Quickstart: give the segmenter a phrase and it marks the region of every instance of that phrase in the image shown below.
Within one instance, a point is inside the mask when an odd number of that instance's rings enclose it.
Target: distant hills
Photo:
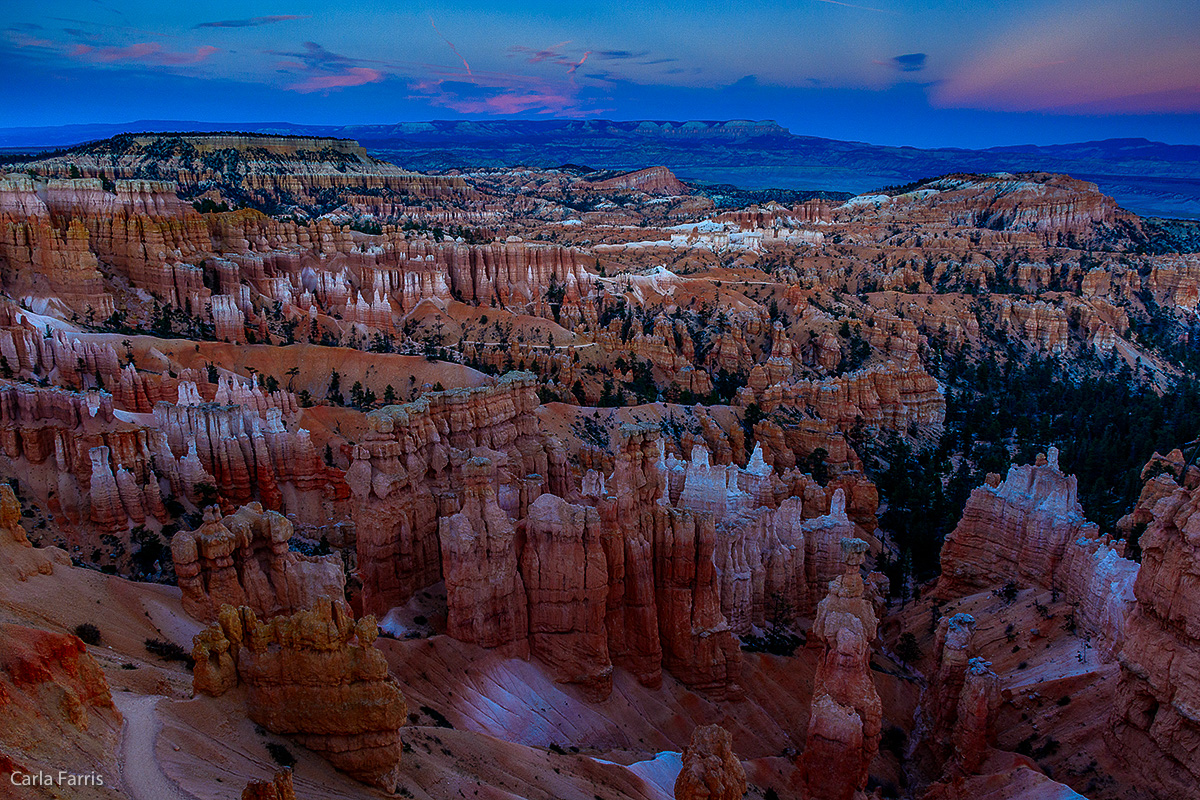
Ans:
[[[1167,144],[1143,139],[1115,139],[1053,145],[1012,145],[984,149],[896,147],[797,135],[773,121],[455,120],[343,126],[300,125],[286,122],[256,123],[143,120],[129,123],[0,129],[0,147],[8,150],[59,147],[134,131],[227,131],[355,138],[375,155],[407,168],[421,170],[576,164],[599,168],[625,169],[664,164],[686,181],[731,184],[752,189],[770,187],[858,192],[953,172],[1058,172],[1093,181],[1125,207],[1144,216],[1200,218],[1200,146]]]

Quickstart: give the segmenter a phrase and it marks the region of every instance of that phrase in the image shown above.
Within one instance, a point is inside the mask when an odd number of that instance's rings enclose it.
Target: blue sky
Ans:
[[[921,0],[714,2],[542,2],[332,3],[301,0],[181,3],[106,0],[44,0],[9,10],[0,24],[0,127],[160,119],[348,124],[468,117],[602,117],[620,119],[776,119],[797,133],[915,146],[972,146],[1138,136],[1178,143],[1200,143],[1200,15],[1193,0],[1007,0],[1000,2]]]

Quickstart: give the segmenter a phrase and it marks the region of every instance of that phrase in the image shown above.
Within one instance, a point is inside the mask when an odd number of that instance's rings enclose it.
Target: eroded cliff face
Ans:
[[[221,607],[217,624],[196,635],[193,647],[195,692],[217,697],[240,683],[245,686],[248,716],[272,732],[289,736],[327,759],[333,766],[359,780],[393,793],[400,776],[401,741],[399,728],[406,722],[407,706],[395,679],[389,675],[386,659],[374,645],[378,628],[373,616],[354,621],[343,603],[322,599],[307,611],[263,621],[249,608]]]
[[[242,800],[296,800],[291,770],[280,770],[271,780],[261,781],[250,781],[243,790],[241,796]]]
[[[362,602],[364,611],[381,615],[407,600],[414,592],[444,578],[438,535],[438,517],[451,517],[462,510],[465,499],[464,466],[476,449],[489,458],[499,484],[495,503],[523,517],[536,481],[527,481],[527,476],[543,476],[553,489],[556,472],[551,470],[553,448],[537,434],[533,412],[538,404],[535,378],[528,374],[510,374],[493,387],[431,394],[405,406],[390,406],[368,415],[369,431],[354,451],[354,462],[345,476],[353,494],[352,512],[356,527],[358,565],[363,585]]]
[[[83,774],[99,774],[101,782],[98,794],[115,797],[116,775],[110,769],[119,740],[122,718],[113,703],[109,687],[101,668],[78,637],[10,624],[0,624],[0,714],[4,721],[0,728],[0,769],[6,788],[20,796],[35,789],[8,789],[21,784],[22,776],[36,776],[43,771],[57,777],[60,770],[77,770]]]
[[[461,177],[419,175],[374,158],[354,140],[313,137],[278,137],[255,135],[189,134],[167,137],[126,133],[106,142],[80,147],[68,158],[51,158],[38,162],[41,173],[65,177],[72,166],[87,177],[142,178],[149,176],[171,176],[191,195],[233,186],[253,202],[306,207],[319,205],[322,190],[360,199],[368,210],[380,210],[380,204],[471,194]]]
[[[814,683],[813,700],[805,747],[799,761],[807,796],[819,800],[850,800],[866,789],[870,764],[878,751],[882,724],[882,704],[870,670],[870,643],[876,637],[878,621],[860,573],[868,543],[858,539],[844,538],[840,543],[845,572],[829,583],[829,594],[819,604],[811,635],[812,643],[822,649]]]
[[[521,571],[528,598],[530,651],[548,664],[562,680],[581,685],[590,698],[603,699],[611,692],[613,666],[609,651],[606,607],[609,594],[609,566],[599,514],[594,507],[572,504],[554,494],[540,495],[531,505],[525,522],[526,543],[521,555]]]
[[[514,374],[492,388],[432,395],[423,402],[372,414],[374,430],[357,451],[347,479],[353,488],[363,609],[382,614],[438,580],[446,581],[451,636],[522,657],[532,653],[551,666],[559,680],[580,684],[594,700],[609,695],[615,665],[629,670],[645,685],[658,686],[663,668],[688,685],[717,698],[740,694],[740,653],[736,637],[767,626],[786,626],[811,613],[830,579],[844,572],[837,542],[861,529],[846,513],[845,488],[865,496],[860,476],[849,473],[825,488],[794,467],[777,475],[755,450],[746,468],[711,464],[705,446],[695,445],[691,462],[663,458],[661,433],[654,426],[627,426],[619,432],[608,475],[589,469],[575,489],[559,445],[533,427],[534,389],[529,378]],[[874,527],[874,504],[863,498],[859,514]]]
[[[1027,173],[1020,175],[957,175],[926,182],[913,191],[891,197],[884,195],[858,197],[836,210],[835,218],[855,218],[862,222],[871,220],[877,215],[882,218],[903,217],[929,225],[960,226],[1006,232],[1027,232],[1039,234],[1046,241],[1055,242],[1060,235],[1074,234],[1086,239],[1095,236],[1095,228],[1133,218],[1093,184],[1063,176],[1040,173]]]
[[[213,622],[222,606],[247,606],[263,619],[290,614],[313,607],[319,598],[341,600],[346,580],[340,558],[334,555],[319,557],[301,555],[288,549],[294,526],[278,512],[264,511],[259,503],[251,503],[222,519],[216,506],[205,508],[203,525],[195,531],[176,533],[171,542],[172,556],[185,611],[197,620]]]
[[[526,590],[518,568],[520,556],[514,523],[497,503],[495,469],[488,457],[476,456],[466,461],[462,467],[463,489],[462,511],[437,521],[448,604],[448,633],[459,640],[505,650],[521,657],[528,656],[528,621]]]
[[[1106,653],[1116,652],[1125,636],[1125,626],[1134,606],[1133,588],[1139,565],[1124,557],[1125,542],[1101,535],[1095,525],[1086,520],[1077,499],[1077,486],[1074,476],[1064,476],[1058,466],[1058,451],[1051,447],[1047,457],[1039,457],[1038,464],[1012,467],[1003,483],[997,475],[989,475],[985,484],[972,492],[958,526],[947,537],[941,553],[942,574],[935,589],[940,597],[956,597],[985,588],[997,588],[1010,581],[1056,589],[1078,604],[1077,620],[1104,639]]]
[[[690,742],[683,750],[681,770],[674,784],[674,800],[742,800],[748,789],[745,771],[732,749],[732,740],[728,731],[717,725],[696,727],[693,731]]]
[[[943,780],[974,774],[978,771],[994,740],[994,725],[1001,698],[998,675],[991,671],[989,662],[977,656],[973,643],[976,621],[970,614],[961,613],[940,619],[935,642],[935,662],[922,696],[915,735],[918,739],[914,756],[925,761],[924,768],[928,774],[941,774]]]
[[[1118,657],[1122,673],[1106,739],[1112,749],[1141,774],[1146,786],[1158,798],[1183,798],[1192,795],[1200,782],[1200,627],[1194,612],[1200,602],[1200,490],[1175,485],[1174,491],[1157,499],[1150,510],[1152,519],[1139,541],[1143,559],[1133,589],[1137,601],[1126,626],[1125,642]]]

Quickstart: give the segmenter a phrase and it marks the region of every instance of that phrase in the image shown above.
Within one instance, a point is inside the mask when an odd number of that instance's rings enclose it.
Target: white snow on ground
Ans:
[[[712,220],[705,220],[698,222],[681,224],[664,229],[685,232],[723,232],[727,230],[726,224],[716,222]]]
[[[674,800],[674,784],[681,770],[681,753],[673,751],[665,751],[660,753],[653,759],[636,762],[623,767],[641,778],[647,790],[657,796],[658,800]],[[615,762],[593,757],[593,760],[599,763],[623,766]]]
[[[657,790],[661,800],[674,800],[674,785],[681,768],[681,753],[670,751],[659,753],[653,760],[636,762],[630,765],[628,769],[643,779],[649,788]]]
[[[403,606],[393,607],[378,622],[381,629],[388,634],[398,639],[405,639],[410,632],[423,637],[431,636],[433,632],[428,620],[437,613],[444,613],[446,604],[444,582],[439,582],[416,594]]]
[[[890,200],[889,195],[879,194],[873,195],[861,195],[853,197],[846,201],[841,207],[844,208],[853,208],[862,206],[873,205],[878,206]]]

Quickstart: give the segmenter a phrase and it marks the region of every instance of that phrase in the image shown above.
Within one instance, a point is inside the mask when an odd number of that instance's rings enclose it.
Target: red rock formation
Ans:
[[[323,495],[337,497],[346,487],[340,471],[324,465],[306,429],[289,430],[284,424],[281,409],[271,408],[260,418],[257,408],[235,405],[175,405],[160,402],[154,409],[155,425],[164,441],[156,445],[157,463],[164,469],[174,492],[195,502],[199,499],[196,488],[199,483],[208,483],[218,490],[218,496],[228,511],[257,497],[268,507],[284,508],[284,499],[279,486],[290,483],[298,492],[319,492]]]
[[[249,717],[273,732],[286,735],[326,758],[333,766],[357,779],[391,792],[396,791],[401,753],[400,729],[408,709],[382,653],[374,645],[378,627],[373,616],[355,622],[340,604],[324,600],[308,611],[261,622],[250,608],[222,607],[218,625],[197,636],[193,647],[195,692],[217,696],[238,682],[245,684]]]
[[[0,483],[0,573],[13,582],[22,582],[38,575],[52,575],[56,565],[68,566],[72,563],[66,552],[56,547],[33,548],[21,523],[21,506],[8,483]]]
[[[799,762],[807,795],[814,800],[848,800],[866,787],[869,767],[878,749],[882,722],[882,705],[870,672],[870,642],[875,638],[877,622],[871,602],[864,597],[864,585],[859,571],[868,545],[860,540],[843,538],[841,548],[844,555],[845,573],[830,583],[829,595],[819,605],[811,635],[822,649],[814,684],[813,702],[805,748]]]
[[[296,800],[291,769],[280,770],[270,781],[250,781],[244,789],[241,796],[242,800]]]
[[[1059,471],[1056,449],[1050,448],[1049,459],[1039,458],[1039,464],[1012,467],[1002,485],[997,475],[990,475],[986,483],[972,492],[959,525],[946,537],[941,556],[942,572],[936,590],[940,597],[954,597],[984,588],[999,586],[1010,580],[1059,590],[1079,605],[1077,620],[1104,638],[1107,652],[1119,646],[1133,602],[1132,587],[1139,567],[1123,557],[1124,543],[1100,536],[1095,525],[1086,520],[1077,500],[1076,479]]]
[[[1040,234],[1042,240],[1053,243],[1060,235],[1075,234],[1087,240],[1095,235],[1094,228],[1133,218],[1118,208],[1113,199],[1100,193],[1095,185],[1060,175],[1027,173],[1018,175],[974,176],[951,176],[924,183],[918,190],[893,197],[886,196],[857,198],[835,210],[835,219],[839,221],[855,220],[862,225],[877,214],[891,220],[899,218],[911,223],[952,227],[971,227],[1002,231],[1028,231]]]
[[[956,763],[963,772],[970,774],[978,772],[995,735],[994,726],[997,712],[1001,700],[998,675],[991,671],[989,662],[975,656],[969,660],[962,689],[959,695],[956,711],[956,720],[952,738]]]
[[[603,547],[600,519],[595,509],[569,503],[553,494],[543,494],[530,505],[526,524],[526,542],[521,554],[521,570],[528,598],[530,647],[534,655],[550,665],[560,680],[581,685],[590,698],[598,700],[608,696],[612,687],[612,668],[605,625],[605,609],[609,588],[609,570]]]
[[[497,503],[495,483],[496,467],[486,457],[473,457],[463,465],[462,511],[438,519],[438,537],[440,541],[448,607],[447,632],[456,639],[506,651],[520,657],[528,657],[528,620],[525,589],[520,572],[516,533],[513,523]]]
[[[674,800],[742,800],[748,789],[745,771],[732,749],[732,739],[728,731],[718,725],[700,726],[693,730],[690,742],[683,750],[681,770],[674,784]]]
[[[345,582],[341,561],[337,556],[305,556],[290,550],[288,544],[293,534],[293,526],[284,516],[272,511],[264,511],[260,503],[251,503],[222,519],[216,506],[205,509],[203,525],[197,531],[176,533],[171,542],[171,550],[185,611],[197,620],[210,622],[216,620],[218,611],[223,605],[247,606],[264,619],[283,614],[290,614],[313,607],[319,598],[342,600]]]
[[[20,790],[10,789],[18,772],[33,775],[43,771],[57,777],[59,770],[99,773],[102,780],[115,781],[114,775],[105,775],[105,764],[116,750],[122,719],[113,704],[109,687],[101,668],[78,637],[9,624],[0,624],[0,741],[0,771],[3,775],[5,797],[24,797]]]
[[[1112,751],[1138,772],[1144,787],[1163,800],[1190,797],[1200,783],[1200,624],[1194,610],[1200,607],[1200,546],[1196,540],[1200,524],[1200,489],[1177,487],[1173,493],[1158,500],[1151,512],[1153,519],[1140,538],[1142,561],[1134,587],[1136,604],[1126,626],[1125,642],[1118,656],[1121,677],[1106,739]]]
[[[667,167],[657,166],[629,172],[607,179],[589,182],[585,185],[595,191],[632,190],[655,194],[680,195],[686,193],[687,188]]]
[[[780,407],[804,409],[811,408],[818,418],[832,423],[840,430],[849,431],[858,423],[904,431],[911,425],[940,428],[945,419],[945,398],[935,379],[917,365],[901,365],[890,361],[883,364],[871,366],[843,376],[815,381],[804,380],[771,385],[755,395],[760,406],[768,412]]]
[[[989,663],[971,655],[975,621],[970,615],[960,613],[940,620],[935,641],[935,663],[921,698],[918,732],[920,739],[918,757],[926,761],[926,772],[947,775],[975,773],[979,768],[994,736],[993,726],[1000,701],[998,678],[989,668]]]
[[[713,558],[716,536],[711,517],[698,517],[689,512],[659,505],[655,513],[653,547],[655,596],[663,657],[663,666],[684,683],[714,697],[735,699],[741,696],[741,672],[740,649],[721,613],[720,598]]]
[[[345,477],[353,492],[352,512],[356,527],[358,565],[363,584],[363,607],[366,612],[384,614],[392,607],[403,604],[414,592],[443,579],[438,539],[438,516],[451,516],[462,509],[462,469],[471,448],[482,447],[507,455],[507,464],[495,466],[509,485],[532,474],[551,476],[549,450],[537,435],[533,411],[538,406],[535,377],[526,373],[505,375],[495,386],[430,394],[405,406],[391,406],[368,414],[369,431],[354,452],[354,462]],[[561,495],[566,487],[547,487]]]

